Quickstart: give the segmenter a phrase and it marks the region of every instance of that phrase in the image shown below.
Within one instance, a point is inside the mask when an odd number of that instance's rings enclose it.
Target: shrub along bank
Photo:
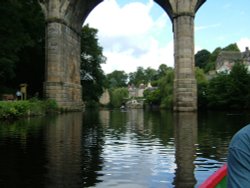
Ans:
[[[0,104],[0,119],[4,120],[9,119],[17,119],[23,117],[28,117],[33,116],[44,115],[48,113],[54,112],[58,112],[59,110],[56,101],[52,100],[45,100],[43,101],[35,99],[30,99],[32,100],[16,101],[1,101]]]

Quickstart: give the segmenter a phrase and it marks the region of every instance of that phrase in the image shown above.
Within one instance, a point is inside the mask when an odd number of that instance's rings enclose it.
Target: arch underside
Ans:
[[[174,11],[173,5],[174,3],[173,2],[177,3],[176,2],[175,0],[154,0],[168,15],[171,21],[173,22],[174,17],[177,12],[176,11],[175,9]],[[198,10],[206,0],[199,0],[195,3],[194,12],[194,13],[198,11]]]

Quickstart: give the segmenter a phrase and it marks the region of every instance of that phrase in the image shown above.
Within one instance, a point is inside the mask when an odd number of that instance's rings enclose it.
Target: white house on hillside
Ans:
[[[226,51],[222,51],[218,56],[216,62],[216,72],[219,73],[225,73],[229,74],[232,68],[235,63],[242,63],[246,65],[248,69],[249,73],[250,71],[250,52],[248,47],[247,46],[245,52]]]

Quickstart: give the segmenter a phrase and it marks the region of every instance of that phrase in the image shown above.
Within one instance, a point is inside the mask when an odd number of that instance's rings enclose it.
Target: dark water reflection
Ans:
[[[197,113],[177,113],[175,114],[174,114],[175,144],[176,151],[175,154],[177,167],[176,170],[174,184],[176,188],[192,188],[196,185],[196,180],[194,174],[195,164],[194,166],[195,154],[196,154],[195,149],[195,145],[197,142]]]
[[[233,134],[242,127],[249,123],[250,113],[236,114],[223,112],[219,113],[171,113],[164,111],[156,111],[152,112],[140,110],[133,110],[125,112],[101,110],[103,111],[87,111],[83,113],[70,113],[52,117],[34,118],[15,122],[10,124],[1,122],[0,127],[0,187],[42,187],[46,188],[63,187],[69,188],[80,187],[129,187],[133,188],[146,187],[171,187],[182,188],[196,187],[225,162],[228,144]]]

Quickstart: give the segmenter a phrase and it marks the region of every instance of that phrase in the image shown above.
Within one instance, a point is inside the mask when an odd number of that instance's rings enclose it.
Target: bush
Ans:
[[[45,113],[54,112],[59,110],[58,107],[58,106],[55,100],[49,99],[46,100],[42,103],[44,103],[44,107],[43,105],[45,112]]]
[[[0,104],[0,119],[16,119],[22,117],[30,116],[43,115],[47,113],[52,112],[58,111],[58,107],[56,101],[52,100],[48,100],[42,101],[35,99],[30,99],[32,100],[18,101],[1,101]]]
[[[128,89],[126,88],[118,88],[111,90],[111,101],[110,103],[112,107],[116,107],[116,108],[120,107],[126,98],[128,98]]]

